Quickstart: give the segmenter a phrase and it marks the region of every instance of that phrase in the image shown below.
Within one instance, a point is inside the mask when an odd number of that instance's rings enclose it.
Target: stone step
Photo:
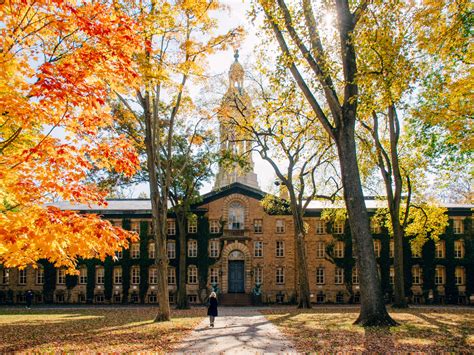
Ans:
[[[252,304],[252,295],[248,294],[238,293],[227,293],[229,294],[224,294],[220,295],[219,300],[219,304],[223,306],[251,306]]]

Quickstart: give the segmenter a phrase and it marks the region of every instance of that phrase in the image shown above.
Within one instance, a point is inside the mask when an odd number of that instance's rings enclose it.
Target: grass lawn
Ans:
[[[308,311],[285,308],[262,311],[266,317],[279,327],[281,331],[290,337],[300,352],[328,352],[332,353],[348,351],[385,353],[390,352],[455,352],[474,353],[474,309],[436,308],[416,308],[405,310],[389,310],[392,317],[402,325],[398,327],[365,329],[359,326],[352,325],[358,315],[357,308],[316,307]]]
[[[140,308],[125,308],[96,309],[92,308],[58,309],[0,309],[0,353],[15,351],[31,352],[36,351],[70,351],[119,352],[137,352],[144,351],[165,352],[169,351],[191,330],[202,320],[206,309],[172,310],[172,321],[164,323],[153,323],[153,318],[157,309],[144,307]]]

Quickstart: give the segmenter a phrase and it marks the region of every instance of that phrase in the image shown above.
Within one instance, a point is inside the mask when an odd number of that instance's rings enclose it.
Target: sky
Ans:
[[[218,21],[218,27],[215,34],[222,34],[238,26],[242,26],[246,32],[245,38],[239,47],[239,61],[243,64],[245,70],[245,63],[251,63],[254,55],[254,50],[259,41],[258,34],[258,26],[252,24],[248,18],[247,13],[250,9],[251,3],[247,0],[223,0],[222,3],[228,7],[228,11],[216,13],[214,16]],[[234,48],[229,48],[228,50],[219,52],[209,56],[208,60],[209,70],[208,74],[211,76],[223,76],[227,78],[227,74],[230,67],[234,60]],[[259,186],[262,190],[270,192],[275,181],[276,177],[270,164],[261,159],[257,153],[253,153],[253,159],[256,165],[254,170],[258,177]],[[131,195],[131,197],[137,197],[140,193],[144,192],[149,196],[149,188],[147,184],[140,184],[126,193]],[[205,184],[201,190],[201,194],[211,191],[215,179],[213,178],[210,182]],[[197,96],[200,88],[190,88]],[[222,88],[223,93],[226,88]]]

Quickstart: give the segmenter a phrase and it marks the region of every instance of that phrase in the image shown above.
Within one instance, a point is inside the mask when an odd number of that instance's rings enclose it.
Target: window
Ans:
[[[154,293],[150,294],[149,294],[148,298],[148,302],[151,303],[157,303],[157,295]]]
[[[154,267],[150,267],[152,268],[149,268],[149,284],[157,284],[158,282],[158,269]]]
[[[336,303],[340,304],[344,303],[344,294],[342,292],[338,292],[336,295]]]
[[[359,278],[358,271],[358,267],[353,267],[352,272],[352,284],[357,285],[359,284]]]
[[[139,259],[140,257],[140,244],[138,243],[132,243],[131,245],[131,249],[130,254],[132,259]]]
[[[389,256],[390,258],[394,258],[394,240],[390,240],[389,245]]]
[[[18,270],[18,284],[21,285],[26,285],[27,281],[27,270],[25,269],[20,269],[22,270]]]
[[[229,229],[234,230],[239,230],[244,229],[244,206],[239,202],[232,202],[229,206],[228,212],[229,222],[229,226],[228,224]]]
[[[197,218],[194,214],[192,217],[188,218],[188,233],[197,233]]]
[[[254,233],[262,233],[263,231],[263,220],[261,219],[254,219]]]
[[[120,267],[115,267],[113,271],[114,283],[115,284],[122,284],[122,268]]]
[[[137,233],[140,233],[140,226],[139,221],[132,221],[131,224],[130,230]]]
[[[102,267],[100,267],[96,269],[96,283],[99,284],[104,284],[104,268]]]
[[[438,258],[445,258],[445,241],[441,240],[435,244],[435,257]]]
[[[120,251],[116,251],[115,253],[115,257],[119,260],[123,258],[123,253],[122,248]]]
[[[333,225],[333,234],[343,234],[344,228],[344,223],[342,222],[335,222]]]
[[[344,283],[344,269],[339,267],[336,267],[335,270],[335,284],[337,284],[339,285]]]
[[[119,294],[115,294],[114,297],[114,303],[121,303],[122,299],[121,295]],[[84,298],[85,299],[85,295]],[[85,302],[85,300],[83,301]]]
[[[325,294],[321,291],[322,292],[318,292],[318,294],[316,296],[316,302],[319,304],[324,303],[325,299]]]
[[[197,303],[197,295],[193,294],[195,295],[188,295],[188,302],[192,304]]]
[[[375,256],[378,258],[380,257],[381,251],[381,241],[378,239],[374,239],[376,240],[373,240]]]
[[[148,258],[151,259],[155,259],[156,255],[156,245],[153,239],[152,241],[148,243]]]
[[[209,221],[210,225],[210,233],[212,234],[216,234],[220,232],[220,224],[218,220],[211,220]]]
[[[316,269],[316,284],[321,285],[325,283],[325,272],[324,268],[320,267]]]
[[[379,224],[378,225],[378,221],[373,218],[371,218],[370,222],[371,234],[380,234],[381,232],[381,228]]]
[[[435,285],[444,285],[445,281],[445,268],[446,267],[442,266],[437,265],[435,271]]]
[[[412,269],[412,284],[415,285],[420,285],[421,283],[421,268],[418,266],[413,266]]]
[[[209,246],[209,256],[215,258],[219,257],[220,250],[220,244],[219,240],[211,240]]]
[[[65,283],[65,270],[63,269],[58,269],[57,272],[57,284],[60,285],[64,285]]]
[[[79,271],[80,272],[79,277],[79,284],[87,284],[87,268],[85,267],[81,267]]]
[[[455,269],[455,284],[458,285],[465,285],[465,268],[461,266],[457,266]]]
[[[255,268],[254,269],[254,279],[255,283],[263,284],[263,271],[261,267],[257,267]]]
[[[170,235],[176,235],[176,221],[174,219],[170,219],[168,220],[167,221],[167,234]]]
[[[281,267],[277,267],[276,270],[276,283],[277,285],[281,285],[284,284],[284,269]]]
[[[187,252],[188,257],[197,257],[197,241],[195,240],[189,240],[188,243],[188,254]]]
[[[458,240],[454,241],[454,258],[461,259],[459,258],[464,258],[465,249],[464,248],[464,241],[462,240]]]
[[[133,293],[130,298],[132,304],[133,303],[139,303],[139,295],[137,293]]]
[[[176,269],[173,267],[168,267],[167,275],[168,281],[168,285],[175,285],[176,283]]]
[[[325,243],[323,242],[317,242],[316,245],[316,258],[324,258],[325,256]]]
[[[276,294],[276,303],[282,304],[284,301],[284,297],[285,295],[281,293],[277,293],[279,294]]]
[[[105,299],[104,295],[103,294],[99,294],[95,296],[95,299],[96,303],[104,303]]]
[[[284,241],[276,241],[276,257],[284,257]]]
[[[317,220],[316,223],[316,234],[325,234],[326,230],[325,232],[326,227],[325,229],[326,224],[325,221],[319,220]]]
[[[254,257],[263,257],[263,241],[255,241],[254,244]]]
[[[198,272],[197,267],[193,265],[192,265],[188,267],[188,284],[197,284],[197,280]]]
[[[280,219],[277,219],[276,222],[276,233],[284,233],[285,231],[285,221]]]
[[[131,277],[131,283],[132,285],[136,285],[140,284],[140,271],[139,267],[132,267],[131,272],[132,276]]]
[[[0,273],[1,278],[0,280],[3,285],[5,285],[9,284],[9,275],[10,273],[9,269],[5,268],[4,267],[1,271],[1,275]]]
[[[174,240],[171,240],[167,241],[167,253],[168,259],[175,259],[176,257],[176,243]]]
[[[56,302],[59,303],[64,303],[65,300],[64,293],[58,293],[60,294],[56,294]]]
[[[394,285],[394,276],[395,272],[394,271],[394,267],[390,267],[389,274],[389,281],[390,285]]]
[[[218,270],[217,268],[211,268],[210,271],[210,284],[213,285],[214,285],[219,283],[219,279]]]
[[[344,249],[345,245],[343,241],[336,241],[334,248],[334,257],[337,258],[343,258],[344,256]]]
[[[44,271],[43,267],[38,267],[36,270],[36,275],[35,280],[36,278],[35,283],[38,285],[44,284]]]
[[[464,230],[463,220],[461,219],[454,219],[453,222],[453,233],[456,234],[463,234]]]

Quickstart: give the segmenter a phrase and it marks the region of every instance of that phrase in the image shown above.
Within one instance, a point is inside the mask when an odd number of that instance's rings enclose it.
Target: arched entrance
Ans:
[[[228,259],[228,293],[245,293],[245,257],[243,252],[239,250],[234,250],[229,254]]]

